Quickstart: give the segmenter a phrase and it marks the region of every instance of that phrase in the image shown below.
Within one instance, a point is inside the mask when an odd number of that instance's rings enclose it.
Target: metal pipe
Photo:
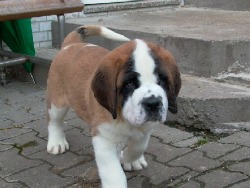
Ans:
[[[2,85],[6,85],[7,83],[5,69],[5,67],[1,67],[0,65],[0,84]],[[0,50],[4,49],[3,48],[2,44],[2,40],[0,37]],[[4,57],[2,56],[0,56],[0,61],[1,63],[4,59]]]
[[[1,61],[0,63],[0,67],[6,66],[10,66],[24,63],[28,60],[24,57],[19,57],[17,58],[9,59]]]
[[[65,37],[66,34],[65,29],[65,15],[63,14],[61,15],[57,15],[58,21],[59,25],[58,23],[59,38],[59,46],[61,49],[61,46]]]
[[[51,62],[51,60],[46,59],[32,56],[16,53],[9,51],[4,50],[0,50],[0,56],[8,57],[10,58],[14,58],[23,57],[27,59],[25,60],[28,60],[33,63],[47,66],[50,66]]]

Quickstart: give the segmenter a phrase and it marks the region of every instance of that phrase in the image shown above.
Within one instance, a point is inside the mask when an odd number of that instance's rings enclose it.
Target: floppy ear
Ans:
[[[178,108],[176,99],[179,93],[181,86],[181,82],[179,70],[174,68],[175,72],[172,72],[171,74],[172,79],[169,79],[170,76],[168,78],[169,80],[168,93],[167,92],[169,105],[168,109],[171,113],[176,114],[178,112]]]
[[[178,108],[176,99],[179,93],[181,86],[181,82],[180,73],[175,61],[174,57],[166,50],[158,46],[151,44],[151,49],[153,53],[153,55],[159,67],[159,71],[164,75],[165,81],[165,89],[167,93],[168,101],[169,104],[168,109],[171,113],[175,114],[178,112]]]
[[[115,64],[116,63],[108,62],[101,65],[95,74],[94,78],[92,82],[92,89],[94,93],[94,95],[98,102],[111,113],[114,119],[116,119],[117,115],[116,109],[117,103],[117,91],[116,82],[118,73],[118,69]]]
[[[171,113],[175,114],[178,112],[178,108],[176,99],[179,93],[181,86],[181,82],[180,73],[175,61],[171,54],[165,52],[166,56],[162,59],[162,67],[165,71],[167,75],[167,93],[169,106],[168,109]]]

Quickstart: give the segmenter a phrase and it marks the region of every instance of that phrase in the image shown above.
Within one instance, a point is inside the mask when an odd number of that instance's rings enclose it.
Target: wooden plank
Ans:
[[[58,15],[68,13],[76,12],[80,12],[82,11],[84,6],[81,0],[0,0],[0,21],[11,20],[26,18],[37,17],[41,16]]]

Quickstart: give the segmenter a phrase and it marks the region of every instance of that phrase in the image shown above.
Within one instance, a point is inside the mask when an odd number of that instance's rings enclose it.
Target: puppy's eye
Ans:
[[[126,86],[128,88],[134,88],[135,86],[136,85],[132,82],[128,82]]]
[[[168,81],[160,79],[158,82],[158,85],[162,86],[166,86],[167,82]]]
[[[128,89],[137,89],[139,87],[139,83],[137,79],[138,78],[134,78],[127,80],[125,84],[125,87]]]
[[[139,74],[135,72],[131,72],[127,74],[124,80],[123,88],[126,89],[133,90],[138,88],[139,86],[138,75]]]
[[[157,84],[163,87],[164,88],[166,88],[168,84],[167,81],[168,83],[167,77],[165,75],[159,74],[158,76],[158,80]]]

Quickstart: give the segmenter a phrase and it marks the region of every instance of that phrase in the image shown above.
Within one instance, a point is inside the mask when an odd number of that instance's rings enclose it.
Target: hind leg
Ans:
[[[65,137],[65,134],[63,130],[63,126],[64,118],[68,111],[68,107],[57,107],[52,104],[50,109],[48,109],[48,117],[49,115],[48,122],[48,140],[47,149],[48,153],[56,155],[60,153],[64,153],[65,151],[69,149],[69,145]]]

